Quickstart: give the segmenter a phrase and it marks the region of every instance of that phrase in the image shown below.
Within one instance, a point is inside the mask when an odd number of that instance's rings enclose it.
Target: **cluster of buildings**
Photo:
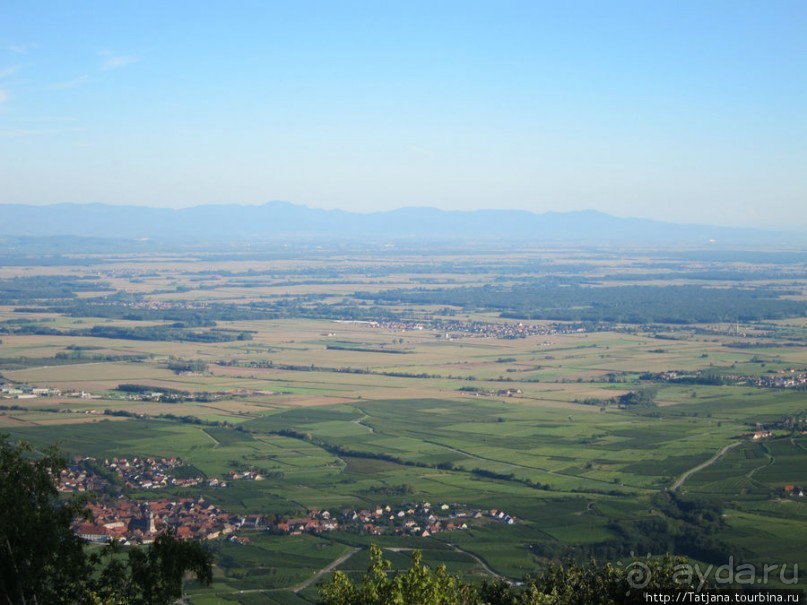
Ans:
[[[493,337],[501,339],[514,339],[535,336],[546,336],[573,331],[567,327],[547,324],[501,323],[483,323],[479,322],[441,321],[440,324],[448,324],[435,327],[450,334],[456,333],[482,337]]]
[[[59,482],[57,487],[60,492],[89,492],[102,493],[110,491],[112,487],[108,479],[97,474],[91,470],[79,459],[74,459],[67,468],[61,471]]]
[[[59,397],[89,399],[92,398],[92,394],[82,391],[75,391],[63,392],[58,389],[43,387],[34,387],[30,385],[20,384],[11,384],[0,382],[0,398],[5,399],[34,399],[44,397]]]
[[[521,322],[514,323],[504,322],[500,323],[474,322],[454,320],[437,319],[430,321],[408,321],[354,322],[368,325],[372,327],[380,327],[398,332],[417,331],[426,329],[443,333],[446,338],[459,338],[467,336],[478,337],[493,337],[503,339],[509,339],[524,338],[530,336],[543,336],[580,331],[567,325],[545,324],[525,324]]]
[[[791,371],[790,373],[780,372],[776,374],[753,377],[748,377],[748,381],[757,386],[772,388],[793,388],[804,387],[807,383],[807,373]]]
[[[738,384],[769,388],[785,389],[790,388],[807,388],[807,372],[798,372],[793,369],[758,375],[720,374],[709,378],[709,380],[718,380],[725,384]],[[649,378],[660,381],[698,384],[703,378],[702,373],[692,373],[673,371],[666,371],[655,374],[647,374]]]
[[[185,469],[189,468],[179,459],[174,457],[168,458],[141,457],[104,459],[101,463],[92,457],[75,457],[61,473],[58,489],[64,492],[83,492],[87,491],[102,492],[109,491],[110,479],[116,482],[118,487],[137,490],[147,490],[171,487],[191,487],[203,485],[210,487],[226,487],[227,483],[216,479],[209,480],[202,476],[184,472],[180,474],[191,476],[177,477],[177,469],[181,467]],[[93,466],[106,471],[101,475],[93,470]]]
[[[231,480],[248,480],[261,481],[265,477],[255,470],[251,470],[239,471],[232,470],[227,473]]]
[[[804,488],[793,485],[784,485],[783,490],[787,496],[794,497],[803,498],[805,494]]]
[[[194,472],[193,467],[188,466],[179,458],[132,457],[134,458],[119,457],[99,461],[91,457],[74,457],[61,473],[58,489],[63,492],[119,492],[123,489],[136,490],[151,490],[172,487],[198,487],[227,488],[228,481],[239,480],[260,481],[265,478],[259,471],[252,469],[238,471],[234,470],[228,471],[226,478],[208,478]]]
[[[312,510],[304,517],[288,518],[270,514],[237,515],[229,513],[203,498],[157,498],[146,501],[136,501],[121,495],[123,490],[149,490],[171,487],[191,487],[195,486],[226,487],[227,481],[198,476],[179,458],[134,457],[99,460],[89,457],[75,457],[61,473],[58,489],[63,492],[95,492],[101,496],[88,506],[92,520],[76,519],[73,531],[88,541],[103,543],[114,539],[129,543],[147,543],[170,527],[179,538],[206,540],[226,537],[236,543],[248,543],[248,531],[268,531],[281,534],[294,535],[340,530],[375,535],[387,534],[426,537],[442,532],[465,530],[471,525],[489,522],[512,524],[518,522],[515,517],[497,509],[485,511],[454,503],[433,506],[428,501],[397,506],[387,505],[358,509],[348,509],[336,514],[326,511]],[[227,480],[259,481],[264,478],[256,469],[228,471]]]
[[[807,373],[797,373],[794,371],[786,372],[782,370],[772,374],[754,375],[725,375],[721,376],[725,384],[742,384],[766,388],[775,388],[780,389],[805,387],[807,384]]]
[[[156,489],[170,486],[181,487],[192,487],[206,484],[211,487],[226,487],[226,483],[215,480],[206,481],[203,476],[191,474],[191,476],[180,478],[176,476],[176,469],[186,466],[181,460],[175,457],[158,459],[153,457],[145,458],[135,457],[130,460],[126,458],[116,458],[104,460],[104,466],[115,473],[123,482],[124,487],[128,489]]]
[[[388,534],[427,537],[441,532],[465,530],[471,525],[491,521],[512,525],[518,520],[514,517],[496,509],[485,511],[477,510],[458,504],[443,504],[434,508],[427,502],[394,507],[387,505],[369,509],[347,510],[336,516],[327,511],[311,511],[307,517],[288,519],[275,524],[275,530],[292,535],[299,535],[303,533],[341,530],[374,535]]]
[[[472,387],[464,387],[459,389],[459,391],[471,393],[477,397],[482,396],[491,397],[489,396],[512,397],[522,394],[522,390],[518,388],[514,388],[491,390]]]
[[[137,502],[122,497],[105,501],[94,502],[89,505],[92,521],[76,521],[72,530],[87,541],[104,543],[115,539],[125,543],[150,543],[158,534],[172,527],[179,538],[203,540],[214,539],[231,534],[242,525],[242,518],[225,512],[204,499],[180,498],[174,500],[160,499],[143,502]]]
[[[179,538],[205,540],[225,538],[241,544],[249,543],[248,532],[268,531],[280,534],[298,535],[339,530],[376,535],[386,534],[426,537],[442,532],[466,530],[472,525],[488,522],[515,524],[516,518],[496,509],[481,511],[458,504],[444,504],[434,507],[426,502],[395,507],[388,505],[367,509],[347,510],[335,515],[328,511],[311,510],[306,517],[288,518],[261,514],[239,515],[229,513],[211,503],[204,498],[164,498],[145,501],[135,501],[121,496],[102,499],[88,504],[92,520],[76,519],[72,531],[90,542],[105,543],[115,539],[124,543],[150,543],[162,532],[170,528]]]

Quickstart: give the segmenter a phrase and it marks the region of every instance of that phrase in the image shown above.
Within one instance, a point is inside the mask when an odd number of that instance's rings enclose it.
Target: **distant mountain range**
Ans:
[[[61,204],[44,206],[0,204],[0,236],[44,237],[61,236],[192,241],[233,241],[301,238],[309,240],[397,240],[510,241],[588,243],[621,243],[706,244],[713,241],[722,244],[802,244],[807,242],[807,234],[668,223],[650,220],[615,217],[598,211],[552,212],[542,214],[513,210],[446,211],[432,208],[406,208],[390,211],[363,213],[317,209],[285,202],[272,202],[259,206],[227,205],[205,205],[182,209],[175,209],[97,204]]]

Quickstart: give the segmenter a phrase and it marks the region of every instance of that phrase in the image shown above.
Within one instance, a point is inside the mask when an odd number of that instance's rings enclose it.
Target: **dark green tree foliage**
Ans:
[[[79,501],[60,501],[54,478],[67,463],[53,447],[37,460],[30,460],[31,449],[28,445],[11,446],[4,436],[0,436],[0,592],[8,603],[58,604],[76,602],[80,597],[81,587],[77,585],[76,578],[85,578],[89,569],[83,550],[82,540],[70,530],[71,521],[84,510]]]
[[[593,561],[584,565],[573,562],[551,565],[548,570],[539,576],[527,578],[521,585],[514,585],[504,580],[483,583],[478,589],[447,573],[443,564],[432,570],[424,565],[419,552],[414,552],[410,569],[404,572],[390,572],[391,563],[383,559],[381,549],[373,544],[370,549],[371,565],[359,584],[355,584],[345,573],[337,571],[320,586],[320,604],[325,605],[604,605],[642,604],[646,602],[646,594],[660,591],[693,590],[701,580],[693,574],[685,558],[667,556],[654,559],[635,559],[623,565]]]
[[[666,556],[655,559],[635,559],[623,565],[593,561],[583,565],[573,562],[551,565],[547,571],[534,578],[527,578],[522,586],[515,586],[503,581],[483,584],[479,591],[479,604],[506,605],[639,605],[647,602],[646,595],[655,593],[692,590],[697,587],[700,581],[696,575],[692,574],[685,558]]]
[[[201,360],[172,360],[167,363],[168,369],[178,374],[184,372],[203,373],[208,370],[208,364]]]
[[[65,333],[75,336],[89,336],[100,338],[153,341],[202,342],[227,342],[236,340],[241,333],[233,331],[221,330],[194,331],[186,328],[185,324],[176,323],[165,326],[137,326],[133,327],[107,326],[95,326],[87,330],[73,330]]]
[[[71,277],[65,277],[53,275],[17,277],[0,280],[0,304],[6,305],[44,301],[61,301],[76,298],[76,292],[91,291],[110,291],[109,284],[97,281],[91,278]]]
[[[385,290],[380,292],[357,292],[354,297],[383,305],[402,304],[450,305],[467,310],[482,310],[499,312],[502,317],[515,319],[594,322],[691,324],[727,321],[748,321],[805,316],[807,305],[802,301],[782,298],[783,293],[767,287],[751,288],[715,288],[696,285],[668,286],[639,285],[591,287],[582,283],[561,285],[553,281],[519,284],[509,287],[498,285],[471,286],[444,288],[422,288]]]
[[[571,547],[562,543],[542,542],[531,545],[531,551],[535,556],[552,559],[564,559],[573,556],[579,561],[591,558],[599,558],[611,560],[629,558],[631,553],[668,552],[717,565],[726,560],[730,554],[741,560],[750,554],[744,549],[730,545],[719,537],[724,527],[722,506],[712,501],[695,499],[673,491],[665,491],[651,496],[652,512],[648,515],[609,519],[607,526],[615,537],[602,542]]]
[[[655,399],[656,397],[657,389],[650,387],[636,391],[632,391],[619,396],[616,400],[618,404],[626,406],[651,407],[656,405]]]
[[[37,458],[29,445],[9,443],[7,436],[0,435],[0,600],[6,605],[56,605],[80,603],[115,603],[119,605],[168,605],[181,596],[183,578],[187,572],[193,572],[201,583],[209,584],[212,578],[212,555],[197,542],[178,541],[172,534],[163,534],[147,549],[133,548],[128,550],[128,558],[121,557],[113,544],[100,555],[88,555],[82,540],[70,530],[76,516],[88,516],[81,500],[60,498],[56,486],[60,471],[66,467],[66,461],[53,446]]]
[[[102,555],[93,559],[103,568],[97,579],[89,581],[90,593],[103,602],[125,603],[129,605],[167,605],[182,595],[182,582],[186,572],[192,572],[201,583],[208,585],[212,580],[212,555],[197,542],[177,540],[172,533],[164,533],[147,549],[129,549],[127,561],[118,555],[119,547],[113,544],[107,547]]]
[[[330,578],[320,586],[320,597],[324,605],[454,605],[477,603],[473,589],[461,582],[457,576],[450,575],[443,564],[433,570],[424,564],[419,550],[413,553],[412,564],[407,572],[390,572],[391,562],[382,558],[382,548],[371,544],[370,551],[371,565],[359,585],[355,585],[344,572],[335,571]]]

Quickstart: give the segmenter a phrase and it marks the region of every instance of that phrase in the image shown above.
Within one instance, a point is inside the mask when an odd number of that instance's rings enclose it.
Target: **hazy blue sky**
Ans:
[[[0,0],[0,203],[94,202],[179,207],[212,203],[256,204],[279,199],[316,207],[366,211],[415,205],[450,209],[516,208],[542,212],[593,208],[617,215],[726,225],[807,226],[807,1],[801,0],[485,1],[414,0],[320,1],[60,1]]]

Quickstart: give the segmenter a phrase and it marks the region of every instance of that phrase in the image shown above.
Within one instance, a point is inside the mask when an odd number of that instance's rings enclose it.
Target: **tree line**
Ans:
[[[697,285],[667,286],[613,286],[591,287],[580,283],[561,286],[527,283],[510,287],[486,285],[449,288],[431,288],[399,289],[355,294],[355,298],[372,301],[377,304],[448,305],[461,308],[467,311],[495,311],[505,318],[524,320],[543,320],[581,322],[646,324],[651,323],[683,324],[731,321],[753,321],[806,316],[807,306],[803,301],[781,298],[784,292],[770,288],[714,288]]]
[[[356,582],[344,572],[336,571],[320,586],[319,593],[322,605],[627,605],[639,605],[647,602],[646,595],[703,588],[698,577],[691,573],[686,575],[687,563],[686,558],[666,556],[650,560],[634,560],[625,565],[591,562],[583,565],[571,561],[551,564],[546,571],[517,585],[503,580],[485,581],[479,587],[466,582],[458,575],[450,574],[443,563],[432,568],[425,564],[419,551],[414,551],[409,570],[392,571],[390,561],[384,559],[382,549],[376,545],[370,545],[370,565],[366,573]]]

